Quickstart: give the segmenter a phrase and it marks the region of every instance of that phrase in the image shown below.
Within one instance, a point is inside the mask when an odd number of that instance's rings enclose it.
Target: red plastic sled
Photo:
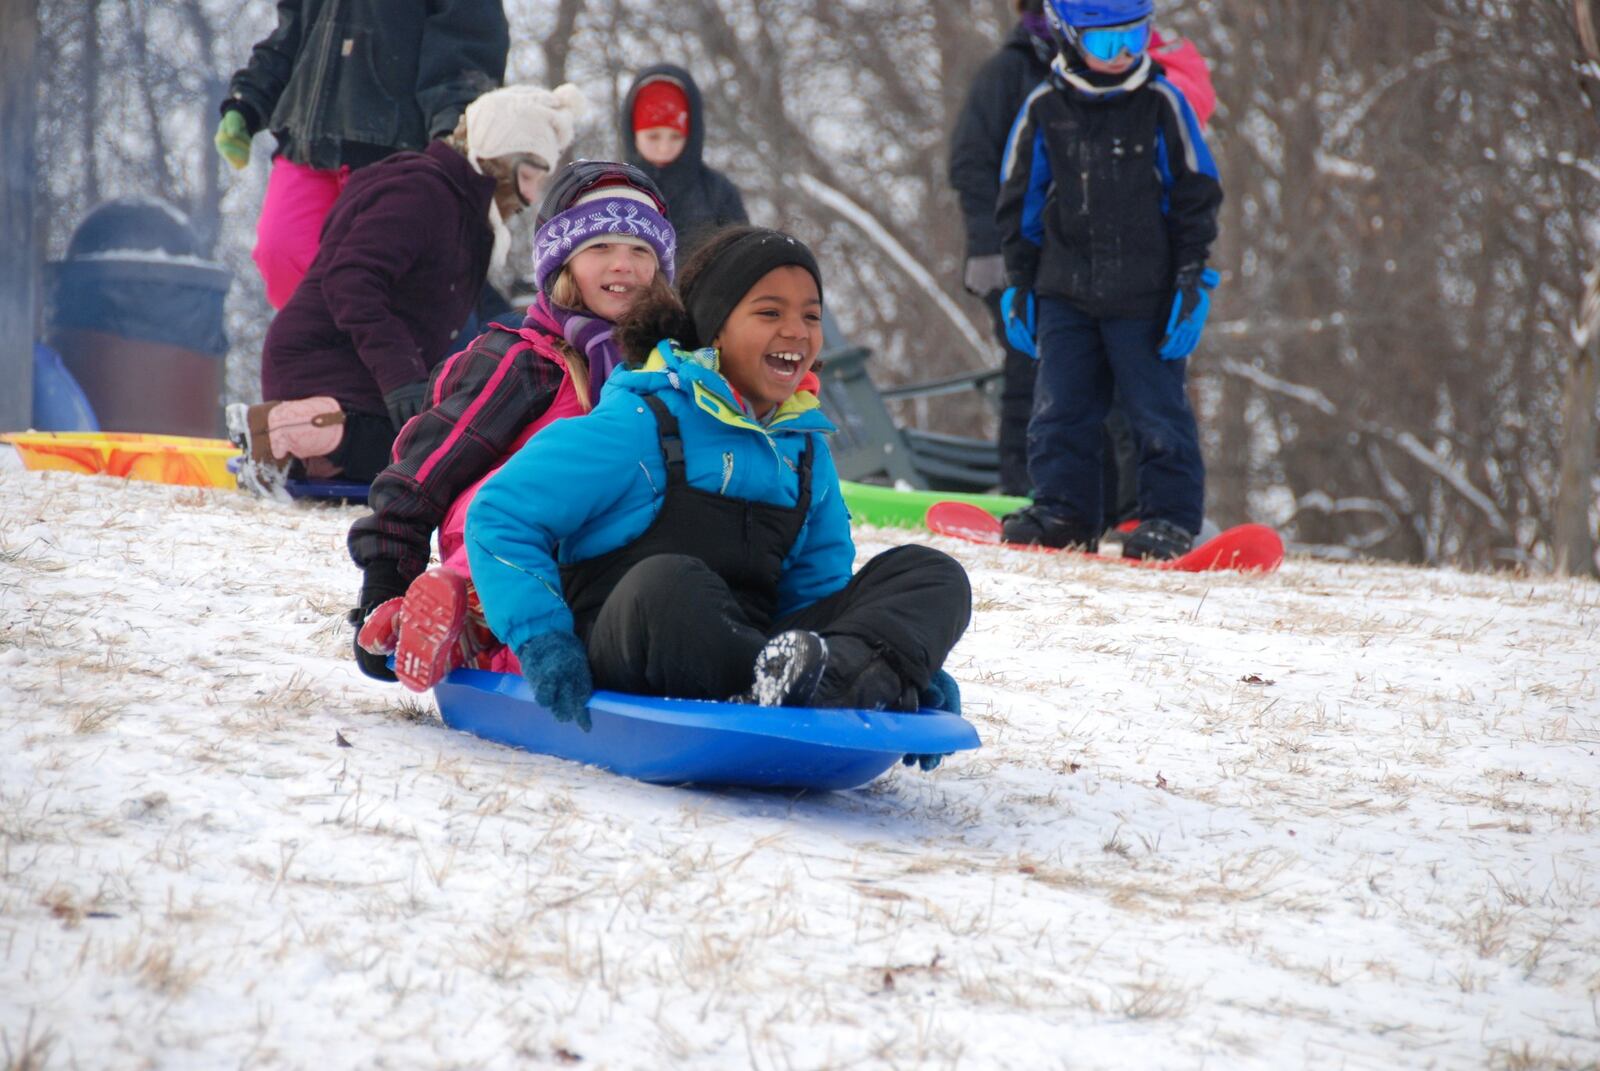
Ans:
[[[1271,572],[1285,559],[1282,538],[1272,528],[1258,524],[1246,524],[1230,528],[1178,558],[1169,560],[1144,560],[1019,544],[1002,544],[1002,522],[986,511],[963,502],[941,501],[929,507],[925,520],[927,528],[934,533],[981,544],[1009,546],[1016,550],[1043,553],[1063,553],[1082,558],[1137,567],[1188,572],[1224,570]]]

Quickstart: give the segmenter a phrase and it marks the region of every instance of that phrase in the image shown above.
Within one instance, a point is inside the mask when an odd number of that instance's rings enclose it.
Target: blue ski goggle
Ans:
[[[1150,19],[1113,27],[1075,28],[1073,32],[1074,43],[1082,53],[1102,62],[1111,63],[1124,53],[1135,57],[1144,53],[1150,43],[1151,31]]]

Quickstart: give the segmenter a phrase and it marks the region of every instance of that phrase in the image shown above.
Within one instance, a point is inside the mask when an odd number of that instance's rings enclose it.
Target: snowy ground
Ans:
[[[899,768],[864,790],[812,797],[653,787],[449,732],[423,704],[355,673],[341,616],[357,580],[342,548],[352,510],[280,506],[230,494],[22,471],[0,456],[0,1046],[7,1068],[393,1067],[1596,1068],[1600,1057],[1600,586],[1587,582],[1291,561],[1275,576],[1177,577],[939,541],[973,571],[976,621],[951,662],[985,746],[928,775]],[[863,558],[905,537],[861,529]]]

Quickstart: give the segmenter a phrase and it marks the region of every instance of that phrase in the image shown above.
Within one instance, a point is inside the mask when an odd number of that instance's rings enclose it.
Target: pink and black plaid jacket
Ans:
[[[555,402],[567,373],[560,338],[527,326],[518,331],[494,325],[465,349],[438,366],[430,385],[433,407],[409,421],[394,442],[392,463],[373,482],[368,500],[372,512],[356,521],[347,537],[350,555],[364,573],[359,605],[364,609],[404,594],[411,581],[429,566],[431,538],[458,499],[512,454]]]

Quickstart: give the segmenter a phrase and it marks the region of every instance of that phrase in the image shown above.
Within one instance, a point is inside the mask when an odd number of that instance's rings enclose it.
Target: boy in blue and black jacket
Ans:
[[[1149,54],[1152,0],[1046,0],[1046,14],[1059,48],[1048,78],[1024,101],[1006,147],[997,213],[1008,284],[1002,299],[1010,334],[1021,348],[1036,344],[1040,365],[1027,447],[1035,503],[1004,521],[1006,541],[1093,550],[1103,529],[1101,430],[1115,391],[1126,411],[1139,444],[1139,527],[1124,543],[1124,556],[1170,558],[1188,551],[1203,519],[1204,473],[1195,420],[1185,392],[1185,360],[1199,339],[1217,275],[1206,266],[1222,196],[1218,173],[1193,109]]]

